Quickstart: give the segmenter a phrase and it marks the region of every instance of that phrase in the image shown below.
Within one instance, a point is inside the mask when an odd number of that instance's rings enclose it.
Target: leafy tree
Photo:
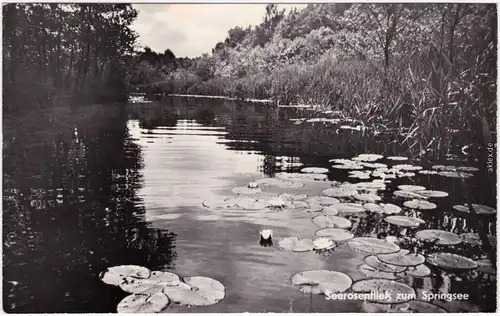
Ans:
[[[278,6],[275,4],[270,4],[266,6],[266,12],[263,23],[255,28],[255,33],[254,46],[264,46],[271,38],[274,34],[276,28],[279,23],[285,15],[285,10],[278,11]]]
[[[122,81],[128,76],[121,76],[123,70],[120,65],[125,58],[133,53],[136,37],[130,26],[137,16],[137,11],[127,4],[8,4],[3,6],[4,21],[3,26],[3,55],[4,75],[7,80],[4,86],[6,96],[5,103],[7,108],[38,103],[41,107],[55,100],[57,93],[59,99],[69,97],[78,100],[94,99],[106,94],[120,92],[114,89],[108,90],[109,85],[103,83],[115,80]],[[26,89],[38,102],[27,101]],[[126,90],[122,90],[119,94],[126,94]],[[126,81],[121,85],[127,87]]]

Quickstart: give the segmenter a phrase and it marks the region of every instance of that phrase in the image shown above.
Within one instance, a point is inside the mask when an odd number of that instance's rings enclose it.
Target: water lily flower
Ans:
[[[318,250],[327,249],[329,249],[333,247],[333,241],[325,237],[319,237],[313,241],[314,248]]]
[[[248,185],[249,188],[256,188],[258,187],[258,183],[256,182],[250,182]]]
[[[263,229],[265,230],[261,230],[260,233],[261,238],[265,240],[272,238],[272,234],[273,234],[272,230],[268,229]]]
[[[286,201],[281,197],[274,197],[267,202],[273,207],[282,207],[284,206]]]

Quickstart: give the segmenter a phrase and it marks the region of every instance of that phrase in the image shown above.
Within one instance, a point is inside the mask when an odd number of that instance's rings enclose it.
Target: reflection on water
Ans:
[[[3,238],[4,242],[4,309],[13,312],[113,312],[125,293],[98,280],[98,273],[110,265],[137,264],[153,269],[174,271],[182,276],[202,275],[219,279],[227,287],[227,297],[218,304],[204,308],[169,307],[170,311],[234,312],[339,312],[360,311],[361,302],[351,301],[328,301],[318,295],[311,298],[289,285],[289,279],[295,272],[311,269],[331,269],[346,273],[356,280],[365,277],[356,269],[365,256],[342,246],[329,253],[289,253],[276,249],[276,240],[284,236],[312,237],[317,228],[307,212],[269,212],[244,210],[212,211],[201,206],[202,200],[216,200],[232,194],[231,189],[256,179],[282,172],[299,172],[303,166],[329,167],[331,158],[349,158],[360,153],[403,154],[398,140],[389,134],[369,138],[356,131],[342,130],[324,123],[294,124],[291,118],[309,117],[313,114],[306,109],[276,108],[261,104],[236,103],[232,101],[177,98],[129,105],[88,107],[70,115],[72,124],[61,124],[28,117],[22,119],[22,125],[6,120],[4,126]],[[453,211],[452,205],[465,203],[459,179],[419,175],[411,179],[395,180],[382,195],[384,201],[402,205],[402,200],[392,198],[392,192],[398,184],[417,184],[451,193],[449,197],[440,199],[438,210],[413,213],[427,222],[426,227],[452,231],[458,234],[482,229],[495,236],[495,222],[491,219],[482,221],[479,228],[470,219]],[[403,281],[422,291],[471,294],[468,304],[447,303],[445,308],[456,311],[476,306],[485,311],[495,309],[496,281],[489,275],[477,272],[445,273],[439,269],[433,269],[433,275],[426,278],[408,278]],[[417,243],[414,231],[401,229],[388,224],[380,216],[366,214],[353,220],[352,231],[359,236],[384,237],[388,235],[404,237],[404,248],[426,253],[443,250],[462,254],[475,259],[486,256],[482,246],[441,247]],[[469,195],[477,204],[495,205],[495,195],[481,187],[486,171],[480,170],[475,177],[467,180]],[[287,192],[318,195],[329,183],[316,182]],[[344,170],[333,170],[328,175],[330,180],[354,182]],[[274,229],[274,244],[261,242],[258,231],[265,228]]]
[[[138,264],[160,269],[173,267],[175,263],[175,234],[168,229],[153,229],[144,219],[145,208],[136,193],[143,181],[138,170],[141,166],[141,154],[138,147],[131,141],[126,128],[126,112],[114,107],[105,110],[111,112],[108,116],[96,115],[90,120],[77,121],[74,128],[57,125],[44,126],[25,117],[26,125],[19,125],[4,132],[3,232],[3,287],[4,309],[8,312],[101,312],[115,310],[115,301],[122,297],[121,291],[107,286],[96,277],[100,271],[111,265],[122,264]],[[28,133],[31,128],[41,133]]]

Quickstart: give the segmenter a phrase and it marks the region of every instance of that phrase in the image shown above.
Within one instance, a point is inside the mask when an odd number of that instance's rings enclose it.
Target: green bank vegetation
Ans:
[[[177,58],[170,49],[160,54],[148,48],[138,53],[135,49],[137,35],[129,28],[139,13],[128,4],[8,4],[3,6],[3,92],[4,110],[9,111],[120,100],[126,98],[131,86],[154,93],[210,95],[257,99],[270,99],[280,104],[313,104],[319,109],[341,111],[343,116],[355,118],[377,131],[392,130],[407,146],[411,155],[428,153],[441,158],[459,143],[486,146],[494,141],[492,134],[496,126],[496,79],[497,23],[496,6],[492,4],[338,4],[312,4],[303,9],[286,12],[275,5],[268,5],[262,23],[254,27],[234,27],[223,42],[216,43],[211,53],[195,58]]]
[[[344,115],[362,120],[364,124],[378,129],[394,129],[408,146],[411,154],[431,153],[435,156],[441,157],[449,152],[458,132],[471,131],[459,137],[462,145],[474,143],[486,146],[492,139],[491,132],[495,130],[496,102],[496,6],[488,4],[312,4],[301,10],[280,11],[276,5],[268,5],[263,22],[255,27],[236,27],[230,30],[224,42],[217,43],[211,53],[195,58],[178,58],[169,50],[159,54],[147,48],[137,55],[137,64],[131,77],[133,84],[152,93],[218,95],[242,98],[272,99],[279,104],[312,104],[326,110],[341,110]]]

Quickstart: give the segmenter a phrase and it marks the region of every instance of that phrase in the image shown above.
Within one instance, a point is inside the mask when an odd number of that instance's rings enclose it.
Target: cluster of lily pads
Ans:
[[[334,118],[318,117],[313,118],[298,118],[290,119],[294,124],[298,125],[306,123],[313,124],[317,123],[326,124],[337,125],[339,130],[363,131],[364,131],[368,128],[361,123],[363,122],[353,119],[347,118]],[[334,112],[329,113],[330,114],[339,114]],[[360,122],[361,124],[356,124]]]
[[[181,278],[172,272],[152,271],[145,267],[134,265],[122,265],[108,268],[100,273],[99,277],[104,283],[120,287],[122,290],[131,294],[123,299],[118,303],[117,310],[118,313],[157,313],[167,308],[170,302],[190,306],[205,306],[215,304],[225,297],[225,288],[223,284],[216,280],[211,278],[200,276],[194,276]]]
[[[273,178],[265,178],[250,182],[247,186],[233,189],[237,196],[227,198],[222,201],[204,201],[202,205],[215,209],[236,208],[257,210],[264,209],[271,211],[304,211],[313,215],[311,221],[319,227],[312,237],[284,236],[277,243],[278,247],[285,251],[298,252],[315,251],[319,252],[328,251],[339,246],[345,246],[355,251],[364,253],[368,255],[357,269],[369,279],[353,282],[349,276],[341,272],[326,270],[314,270],[301,272],[292,276],[291,283],[304,292],[315,294],[328,294],[348,291],[357,292],[368,292],[383,289],[393,294],[390,301],[371,300],[363,305],[364,311],[438,311],[443,309],[427,302],[411,300],[414,289],[398,280],[406,277],[421,278],[432,275],[428,265],[447,270],[468,270],[477,269],[482,272],[494,274],[494,268],[488,259],[473,260],[460,255],[444,251],[436,251],[426,255],[400,248],[399,238],[395,236],[388,236],[384,239],[354,235],[350,230],[353,226],[350,218],[371,214],[382,217],[387,224],[406,229],[416,229],[421,227],[427,222],[416,216],[417,212],[429,211],[437,208],[436,200],[449,196],[446,192],[428,189],[418,185],[399,185],[393,194],[396,198],[406,199],[401,206],[389,203],[383,203],[378,191],[385,190],[392,179],[415,176],[414,172],[425,173],[422,167],[408,164],[396,164],[391,167],[376,161],[384,157],[380,155],[364,154],[350,159],[332,159],[334,169],[344,169],[349,170],[350,177],[362,179],[379,178],[364,182],[352,183],[341,183],[329,180],[330,187],[322,190],[320,195],[312,196],[285,193],[279,194],[264,192],[265,187],[272,186],[284,189],[297,189],[312,181],[327,181],[329,169],[312,167],[303,168],[300,173],[279,173]],[[415,233],[415,240],[441,246],[450,246],[462,243],[479,246],[482,242],[478,234],[468,233],[457,235],[448,231],[433,229],[423,229]],[[435,174],[449,176],[453,173],[465,178],[478,169],[471,167],[433,166]],[[476,214],[495,214],[496,210],[485,205],[472,204]],[[271,229],[261,230],[261,240],[270,240],[273,236]],[[454,205],[454,209],[460,212],[469,212],[468,205]],[[407,157],[386,157],[386,159],[395,162],[407,160]],[[395,293],[406,293],[407,299],[398,299]],[[391,304],[390,309],[378,304]]]
[[[436,175],[459,178],[459,177],[468,178],[474,175],[470,172],[478,171],[478,169],[474,167],[464,166],[463,167],[436,165],[431,167],[432,170],[424,170],[423,167],[407,164],[395,164],[390,169],[386,163],[373,163],[384,156],[372,154],[362,154],[350,160],[346,159],[333,159],[329,161],[336,163],[331,168],[352,170],[349,173],[351,178],[368,179],[371,177],[386,179],[392,179],[415,176],[417,171],[419,174]],[[387,160],[396,161],[404,161],[409,159],[405,157],[395,156],[386,157]]]

